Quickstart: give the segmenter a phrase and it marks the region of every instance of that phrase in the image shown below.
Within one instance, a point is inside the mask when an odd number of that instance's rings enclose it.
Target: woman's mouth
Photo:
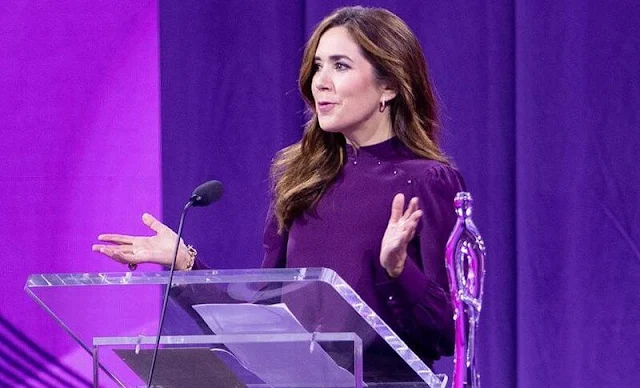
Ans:
[[[337,104],[332,102],[324,101],[319,101],[316,105],[317,111],[320,113],[327,113],[331,111]]]

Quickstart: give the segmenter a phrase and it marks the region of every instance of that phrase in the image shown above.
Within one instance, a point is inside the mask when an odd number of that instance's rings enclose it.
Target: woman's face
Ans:
[[[321,36],[315,55],[315,72],[313,76],[311,85],[320,127],[325,131],[342,133],[349,139],[364,139],[369,138],[377,131],[383,122],[382,118],[388,113],[383,114],[378,111],[380,101],[386,91],[376,80],[373,67],[361,53],[360,47],[351,37],[347,29],[343,27],[335,27],[328,30]]]

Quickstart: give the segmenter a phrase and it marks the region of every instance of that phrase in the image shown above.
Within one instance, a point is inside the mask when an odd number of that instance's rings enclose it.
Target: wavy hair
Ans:
[[[398,94],[388,104],[393,132],[413,153],[420,157],[436,160],[448,164],[448,160],[439,147],[438,140],[439,129],[436,99],[429,79],[427,65],[419,42],[406,23],[394,14],[384,9],[356,6],[338,9],[321,21],[315,29],[306,45],[299,74],[298,84],[310,117],[300,141],[282,150],[277,154],[271,169],[274,197],[274,211],[277,218],[280,232],[287,229],[295,218],[314,207],[338,174],[346,159],[346,140],[342,134],[323,131],[320,127],[312,93],[312,80],[315,70],[314,59],[320,38],[328,30],[334,27],[344,27],[359,46],[364,56],[373,66],[377,80],[386,84]]]

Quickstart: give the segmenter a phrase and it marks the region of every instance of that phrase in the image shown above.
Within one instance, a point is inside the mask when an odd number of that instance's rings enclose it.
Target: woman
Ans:
[[[436,101],[430,84],[422,51],[415,36],[401,19],[386,10],[356,7],[338,9],[317,26],[306,46],[299,77],[299,86],[311,116],[301,140],[278,153],[272,168],[274,198],[267,220],[264,237],[265,255],[263,267],[329,267],[336,271],[427,362],[453,353],[454,331],[444,259],[445,244],[455,222],[452,199],[463,187],[462,180],[438,146]],[[118,245],[96,244],[93,249],[124,263],[154,262],[169,265],[176,233],[146,213],[142,220],[158,234],[152,237],[101,235],[98,239]],[[182,244],[177,263],[177,269],[192,269],[194,253]],[[405,209],[405,197],[411,199]]]

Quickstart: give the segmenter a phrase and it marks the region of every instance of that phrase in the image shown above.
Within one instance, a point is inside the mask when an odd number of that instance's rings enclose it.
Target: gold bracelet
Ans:
[[[187,250],[189,257],[187,264],[187,265],[184,270],[189,272],[193,268],[197,254],[197,250],[191,245],[187,245]]]

